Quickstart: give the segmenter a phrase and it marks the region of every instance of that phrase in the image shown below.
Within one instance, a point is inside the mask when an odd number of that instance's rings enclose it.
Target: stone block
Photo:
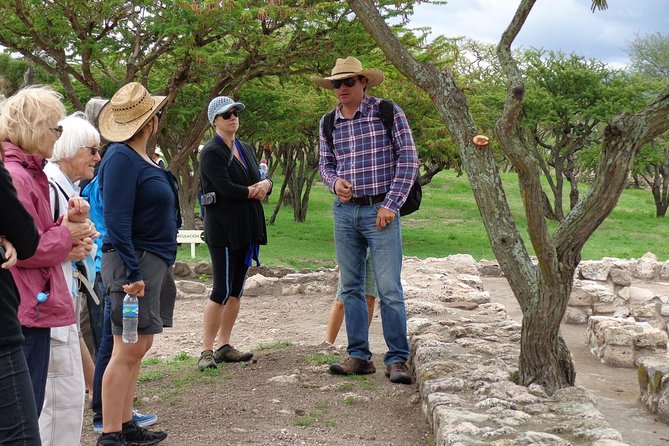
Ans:
[[[651,303],[651,304],[635,307],[630,307],[630,315],[636,319],[642,319],[647,320],[652,319],[658,316],[656,309],[656,305]]]
[[[587,323],[589,318],[592,313],[592,309],[588,307],[567,307],[563,321],[566,323],[576,325],[582,325]]]
[[[579,266],[579,274],[581,278],[589,280],[606,281],[609,274],[610,269],[612,266],[612,262],[603,260],[601,261],[582,261]]]
[[[615,327],[610,327],[606,329],[604,333],[605,341],[607,345],[622,346],[626,346],[628,347],[633,345],[633,341],[635,338],[635,333],[627,327],[621,326]]]
[[[581,307],[586,306],[591,306],[594,301],[594,295],[586,291],[580,287],[578,288],[574,287],[571,292],[568,303],[568,306],[572,307],[575,306]]]
[[[494,261],[485,260],[481,260],[478,264],[478,268],[480,276],[489,277],[502,277],[503,273],[500,266],[499,266],[498,262]]]
[[[661,304],[659,307],[659,314],[663,317],[669,317],[669,304]]]
[[[602,359],[604,363],[610,366],[630,368],[634,367],[635,356],[632,346],[627,347],[608,345],[603,349]]]
[[[186,280],[180,280],[174,282],[178,290],[187,295],[203,295],[206,291],[206,287],[204,283]]]
[[[202,274],[206,274],[210,276],[213,275],[212,263],[202,262],[194,266],[193,271],[197,276],[198,276]]]
[[[634,276],[641,279],[646,280],[655,280],[659,276],[659,272],[661,268],[657,261],[655,254],[651,253],[646,253],[642,258],[638,260],[636,264],[631,271]]]
[[[191,273],[191,270],[188,264],[184,262],[176,262],[174,266],[174,276],[180,278],[190,277]]]
[[[645,288],[637,287],[629,287],[629,300],[631,304],[640,304],[645,303],[651,301],[655,297],[655,293],[651,290]]]
[[[620,307],[614,303],[608,302],[597,302],[593,304],[592,310],[592,314],[601,315],[613,315]]]
[[[621,286],[623,287],[630,286],[632,277],[628,270],[617,267],[612,267],[609,272],[608,280],[615,285]]]
[[[666,332],[653,329],[648,329],[633,336],[633,346],[638,349],[644,348],[659,349],[666,352],[667,346],[668,336]]]
[[[665,358],[648,358],[641,358],[637,371],[640,393],[640,400],[650,412],[656,415],[665,423],[669,423],[669,361]]]
[[[659,275],[659,279],[662,280],[669,280],[669,260],[663,262],[660,269]]]
[[[630,299],[630,287],[628,286],[620,288],[617,292],[617,295],[621,298],[627,301]]]

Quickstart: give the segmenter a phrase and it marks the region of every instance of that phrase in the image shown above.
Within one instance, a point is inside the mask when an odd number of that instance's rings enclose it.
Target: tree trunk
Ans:
[[[551,286],[542,275],[539,280],[539,290],[537,296],[523,313],[518,383],[527,386],[534,383],[542,384],[550,395],[561,388],[575,385],[575,371],[571,355],[560,333],[559,329],[571,291],[572,285],[573,269],[567,269],[557,286]]]

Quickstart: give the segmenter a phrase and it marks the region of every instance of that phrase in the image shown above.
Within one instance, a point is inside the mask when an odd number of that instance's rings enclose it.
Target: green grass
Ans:
[[[319,364],[330,364],[342,361],[340,355],[331,354],[315,353],[317,354],[308,355],[303,357],[303,360],[307,362],[311,362]]]
[[[290,341],[281,340],[271,344],[260,344],[256,345],[253,349],[255,351],[272,350],[276,350],[285,348],[289,347],[293,345]]]
[[[469,253],[476,259],[495,259],[466,175],[458,177],[454,171],[444,171],[435,176],[430,184],[423,188],[423,202],[419,211],[402,219],[404,255],[421,258],[446,256],[459,253]],[[261,260],[264,265],[313,270],[322,267],[335,267],[335,253],[333,237],[332,196],[322,183],[316,182],[311,191],[307,221],[303,223],[294,222],[291,206],[283,206],[274,225],[268,225],[268,245],[261,248]],[[597,230],[583,248],[582,259],[599,259],[603,257],[638,258],[649,251],[655,253],[659,259],[669,259],[669,244],[662,243],[669,238],[669,225],[665,218],[656,218],[651,191],[627,189],[623,193],[615,209]],[[526,220],[522,208],[516,174],[504,173],[502,179],[506,195],[520,231],[529,252],[533,253],[526,234]],[[206,244],[199,244],[196,259],[190,259],[190,245],[183,245],[179,250],[178,259],[190,263],[209,260]],[[264,204],[267,221],[273,212],[282,178],[275,178],[275,194],[270,197],[270,204]],[[552,222],[548,225],[553,229],[557,226]],[[589,187],[583,184],[582,193]]]
[[[231,378],[225,364],[219,364],[218,369],[207,369],[201,372],[197,367],[198,358],[184,353],[179,353],[172,359],[166,361],[155,358],[148,358],[142,361],[141,375],[137,378],[140,385],[139,392],[141,396],[141,385],[150,383],[152,394],[158,396],[171,405],[177,405],[188,392],[189,387],[199,383],[211,383],[218,380]]]

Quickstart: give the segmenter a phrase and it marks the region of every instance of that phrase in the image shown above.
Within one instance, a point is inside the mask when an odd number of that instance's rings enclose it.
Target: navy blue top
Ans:
[[[178,226],[178,202],[176,187],[170,173],[145,160],[135,151],[124,143],[114,143],[109,146],[99,170],[99,181],[102,195],[104,219],[107,231],[103,241],[103,247],[112,247],[117,251],[125,266],[127,279],[132,282],[144,279],[135,250],[149,251],[162,259],[171,266],[176,258],[176,238]]]

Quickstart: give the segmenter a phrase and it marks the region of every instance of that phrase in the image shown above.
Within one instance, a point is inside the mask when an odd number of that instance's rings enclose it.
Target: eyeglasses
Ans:
[[[221,116],[224,120],[228,120],[232,116],[238,117],[239,115],[239,111],[236,109],[232,109],[234,110],[227,111],[218,115],[219,116]]]
[[[156,114],[156,118],[157,116],[158,120],[161,120],[163,113],[164,109],[159,110]]]
[[[55,128],[48,128],[57,134],[57,138],[61,138],[59,137],[62,136],[63,131],[63,127],[61,126],[59,126]]]
[[[96,156],[100,151],[100,148],[97,146],[83,146],[79,149],[82,150],[86,149],[90,151],[90,155],[92,156]]]
[[[342,85],[342,84],[348,87],[352,87],[357,83],[358,79],[357,77],[353,77],[344,79],[337,80],[333,80],[331,83],[333,89],[339,89]]]

